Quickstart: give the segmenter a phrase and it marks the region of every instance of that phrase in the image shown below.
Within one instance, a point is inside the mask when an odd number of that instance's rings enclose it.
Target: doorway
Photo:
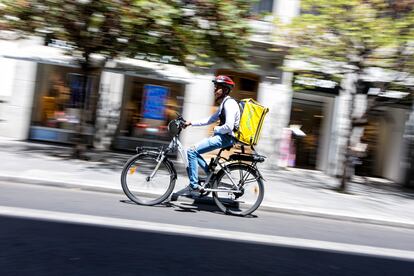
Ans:
[[[312,169],[316,169],[318,156],[318,151],[320,144],[320,131],[324,117],[323,112],[323,103],[314,101],[303,100],[297,99],[293,99],[289,126],[293,128],[298,128],[306,135],[297,135],[293,134],[293,144],[296,157],[292,165],[297,168]]]

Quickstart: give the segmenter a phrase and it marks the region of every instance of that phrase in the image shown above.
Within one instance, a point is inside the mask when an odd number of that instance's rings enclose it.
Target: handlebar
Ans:
[[[180,113],[176,112],[177,117],[176,119],[179,123],[180,124],[180,128],[183,128],[186,121],[182,116]]]
[[[177,118],[169,122],[168,127],[169,132],[171,136],[175,136],[178,135],[185,126],[185,124],[186,120],[183,118],[181,114],[177,113]]]

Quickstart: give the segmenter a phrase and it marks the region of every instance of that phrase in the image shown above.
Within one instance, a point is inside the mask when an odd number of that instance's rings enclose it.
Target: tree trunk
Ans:
[[[350,94],[350,102],[347,114],[347,121],[349,122],[349,126],[347,132],[345,136],[346,143],[344,151],[344,158],[341,177],[341,181],[337,191],[346,192],[348,182],[352,177],[354,170],[354,155],[351,149],[352,145],[352,141],[351,139],[354,132],[354,117],[355,107],[356,95],[359,90],[359,83],[361,68],[357,66],[359,68],[357,71],[350,73],[346,76],[346,81],[344,85],[344,89]]]
[[[339,187],[338,186],[338,191],[345,192],[347,188],[347,184],[350,178],[352,177],[353,165],[352,157],[353,157],[351,150],[351,138],[353,131],[353,115],[355,107],[355,92],[357,91],[350,91],[351,95],[350,104],[348,112],[349,128],[348,132],[346,136],[346,144],[344,157],[343,168],[341,179],[341,183]]]

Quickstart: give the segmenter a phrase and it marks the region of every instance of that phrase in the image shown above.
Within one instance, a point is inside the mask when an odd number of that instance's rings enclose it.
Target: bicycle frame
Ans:
[[[181,157],[182,163],[188,170],[189,162],[187,155],[187,150],[183,145],[179,139],[179,134],[185,127],[185,121],[181,116],[170,122],[168,126],[168,131],[172,137],[170,142],[167,147],[145,147],[147,146],[136,147],[137,155],[130,158],[124,167],[121,176],[121,182],[123,190],[130,199],[138,204],[147,205],[153,205],[161,203],[169,197],[174,190],[175,182],[178,176],[174,164],[170,159],[171,154],[178,155]],[[212,191],[212,196],[217,205],[223,212],[238,215],[244,215],[249,214],[258,208],[263,198],[264,189],[263,184],[263,178],[255,165],[260,162],[264,162],[265,157],[256,153],[252,154],[248,153],[246,155],[242,144],[241,151],[236,151],[228,156],[221,156],[224,151],[231,148],[221,148],[219,152],[208,163],[208,169],[206,178],[202,177],[199,183],[207,193],[199,193],[199,197],[205,196]],[[153,169],[148,171],[142,170],[140,176],[144,186],[142,191],[134,184],[131,189],[128,185],[129,180],[135,181],[134,175],[127,179],[127,177],[135,172],[130,173],[130,168],[136,161],[149,159]],[[169,176],[168,188],[163,195],[156,189],[154,195],[155,199],[143,200],[144,196],[140,195],[136,196],[134,192],[141,193],[145,190],[152,189],[152,185],[158,184],[156,175],[161,173],[163,170],[162,177]],[[176,198],[180,196],[188,196],[197,197],[197,193],[190,193],[187,187],[173,194],[172,201],[177,200]],[[251,182],[255,182],[254,191],[245,185]],[[250,193],[254,193],[253,201],[249,198]],[[227,199],[236,205],[228,205]],[[246,199],[242,198],[245,193],[249,193]],[[244,204],[248,209],[238,208]],[[155,182],[146,184],[144,183],[152,180]],[[249,177],[253,174],[253,178]]]
[[[167,153],[169,148],[170,149],[173,151],[178,151],[183,161],[186,168],[189,166],[187,155],[187,150],[185,149],[177,136],[174,136],[167,149]]]
[[[159,153],[158,163],[151,174],[148,178],[149,181],[155,176],[161,164],[164,160],[169,152],[174,152],[178,151],[179,154],[183,162],[185,167],[188,168],[189,164],[188,162],[187,151],[182,144],[177,135],[172,138],[170,143],[167,148],[163,149],[158,147]],[[238,193],[239,189],[238,186],[233,179],[229,173],[225,169],[224,172],[229,178],[233,185],[234,189],[230,191]],[[225,189],[218,189],[204,188],[208,192],[227,192],[231,190]],[[218,165],[222,169],[226,168],[219,162],[218,162],[221,158],[218,154],[213,161],[214,165]],[[209,183],[212,177],[215,173],[214,169],[208,174],[206,178],[205,183]],[[141,151],[152,149],[156,148],[151,148],[141,147]]]

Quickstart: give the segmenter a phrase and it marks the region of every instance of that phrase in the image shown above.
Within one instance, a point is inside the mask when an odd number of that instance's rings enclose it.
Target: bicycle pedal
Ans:
[[[179,195],[175,193],[173,194],[172,195],[170,199],[170,201],[177,201],[179,196]]]

